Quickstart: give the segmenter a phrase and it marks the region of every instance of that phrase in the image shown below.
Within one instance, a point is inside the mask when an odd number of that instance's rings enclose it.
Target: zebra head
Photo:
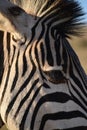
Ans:
[[[78,35],[79,29],[82,27],[79,21],[79,17],[83,14],[80,7],[77,2],[70,0],[0,0],[0,29],[5,31],[0,32],[0,50],[2,54],[0,58],[1,62],[0,67],[1,72],[0,73],[0,113],[2,119],[9,129],[20,130],[57,130],[61,129],[76,130],[87,129],[87,78],[85,73],[81,65],[77,56],[67,40],[70,35]]]

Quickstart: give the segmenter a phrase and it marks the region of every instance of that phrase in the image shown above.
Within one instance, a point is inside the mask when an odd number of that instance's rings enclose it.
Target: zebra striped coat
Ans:
[[[0,0],[0,29],[2,30],[0,33],[0,110],[1,120],[0,125],[3,126],[2,119],[4,123],[5,123],[9,130],[60,130],[71,129],[87,130],[87,78],[85,73],[80,63],[78,58],[69,43],[68,39],[70,35],[78,35],[79,30],[82,26],[79,21],[79,17],[83,14],[82,13],[81,9],[77,2],[70,0]]]

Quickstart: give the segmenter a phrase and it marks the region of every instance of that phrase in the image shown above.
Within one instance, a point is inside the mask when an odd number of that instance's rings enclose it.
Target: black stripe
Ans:
[[[7,75],[7,77],[4,88],[2,93],[1,102],[2,104],[4,96],[6,92],[8,82],[9,78],[10,71],[10,67],[9,67]],[[1,104],[0,103],[0,105],[1,105]]]
[[[86,119],[87,119],[87,117],[84,115],[82,115],[84,114],[78,111],[72,111],[70,112],[62,112],[54,113],[46,114],[43,116],[39,130],[43,130],[47,121],[50,120],[61,120],[68,119],[66,120],[75,118],[79,117],[80,118],[81,117],[82,119],[82,117]]]
[[[10,89],[11,93],[14,89],[18,78],[18,67],[19,55],[19,51],[16,59],[15,70],[15,75],[14,80],[12,84],[11,91]]]
[[[48,27],[47,28],[45,36],[45,43],[47,54],[47,61],[50,66],[53,66],[54,64],[54,62],[51,49],[50,46],[50,42],[51,42],[49,38],[49,36],[50,26]]]
[[[35,80],[28,92],[27,92],[25,96],[21,101],[19,104],[19,105],[15,113],[14,118],[16,118],[19,112],[23,105],[29,97],[32,91],[36,85],[39,81],[39,79]]]
[[[16,47],[13,45],[13,54],[10,66],[12,66],[13,61],[14,59]]]
[[[60,38],[54,41],[56,42],[54,43],[55,47],[56,57],[57,66],[58,64],[60,67],[61,63],[61,59],[60,50],[61,43],[60,42]]]
[[[20,88],[16,95],[15,96],[11,101],[8,106],[5,114],[5,121],[7,122],[8,115],[14,104],[18,96],[23,90],[24,88],[25,90],[25,86],[26,88],[28,84],[32,78],[36,70],[36,67],[32,59],[31,54],[31,48],[30,50],[30,54],[29,52],[31,59],[30,57],[32,65],[33,66],[30,74],[29,75],[29,76],[23,84],[24,85],[20,86]]]
[[[82,67],[80,67],[82,66],[78,64],[77,60],[74,60],[73,62],[75,67],[77,71],[79,76],[81,79],[83,83],[86,90],[87,93],[87,78],[87,77]],[[85,86],[86,86],[86,87],[85,87]]]
[[[37,40],[37,43],[40,41],[44,34],[46,21],[47,21],[52,18],[53,20],[53,17],[57,16],[54,14],[56,14],[60,11],[58,9],[58,11],[54,8],[56,7],[52,8],[56,10],[52,11],[54,12],[50,14],[50,11],[49,11],[46,13],[41,17],[39,19],[36,23],[31,30],[32,30],[32,35],[31,39],[29,43],[31,43],[33,40],[35,36],[37,28],[39,25],[40,22],[42,26],[41,25],[42,29],[42,32],[41,30],[40,35]],[[51,25],[53,22],[52,20]],[[57,18],[56,17],[56,19],[57,19]],[[54,21],[55,21],[55,20],[54,19]]]
[[[40,49],[41,55],[42,65],[46,64],[45,63],[45,55],[43,43],[40,44]]]
[[[75,97],[73,93],[70,91],[70,93],[72,97],[74,102],[80,106],[85,112],[87,112],[87,108],[83,106],[84,105],[80,103],[82,102],[78,101],[80,100],[76,98],[78,97]],[[71,87],[74,88],[74,87],[71,83]],[[86,105],[87,107],[87,102],[85,100]],[[81,96],[80,95],[80,97],[81,97]]]
[[[38,28],[38,26],[40,22],[42,26],[42,30],[39,37],[37,41],[41,39],[44,33],[44,28],[45,28],[44,24],[47,20],[48,22],[48,19],[53,18],[51,17],[55,16],[56,12],[54,10],[54,13],[48,14],[51,12],[49,11],[46,13],[41,17],[40,17],[36,23],[31,30],[32,36],[29,43],[31,43],[33,40],[35,36],[36,32],[35,33],[37,26]],[[56,7],[52,8],[55,9],[55,8]],[[58,11],[59,13],[59,10]]]
[[[31,38],[29,42],[29,44],[32,42],[35,36],[36,32],[35,33],[36,29],[36,28],[40,22],[42,18],[43,17],[39,18],[35,25],[32,27],[31,32]]]
[[[68,63],[69,61],[70,63],[69,59],[70,59],[67,51],[63,44],[65,43],[62,41],[62,49],[63,53],[62,51],[63,55],[62,53],[63,58],[62,56],[64,62],[62,66],[63,66],[63,69],[64,73],[67,73],[67,69],[69,68]],[[61,40],[62,40],[62,39],[61,38]]]
[[[76,127],[64,129],[65,130],[87,130],[87,125],[86,127],[84,126],[79,126],[81,127]]]
[[[23,130],[24,130],[24,127],[26,120],[28,114],[31,106],[32,104],[39,92],[42,87],[41,85],[36,91],[33,97],[26,110],[25,111],[25,112],[21,121],[20,127],[20,130],[22,129]]]
[[[7,48],[9,55],[10,53],[10,47],[11,35],[10,33],[7,33],[7,38],[6,36],[7,42]]]
[[[83,89],[83,85],[79,79],[79,78],[75,76],[73,69],[73,64],[74,63],[70,62],[69,71],[70,78],[72,78],[72,79],[78,87],[82,92],[83,93],[86,98],[87,96],[87,92]],[[78,74],[78,76],[79,76],[79,75]]]
[[[26,57],[24,52],[23,59],[23,71],[22,76],[24,76],[27,70],[27,62]]]
[[[87,104],[87,94],[84,100],[84,98],[83,98],[81,93],[77,90],[73,84],[71,84],[71,85],[73,89],[76,93],[78,96],[81,101],[82,99],[82,101],[86,106]],[[87,112],[87,109],[86,110]]]
[[[44,77],[42,73],[41,66],[39,60],[41,60],[39,59],[39,53],[38,52],[37,46],[35,46],[35,59],[36,59],[38,65],[37,67],[40,73],[40,75],[41,75],[42,79],[44,79]],[[37,44],[36,44],[37,45]]]
[[[70,100],[72,100],[70,96],[64,93],[60,92],[56,92],[54,93],[48,94],[42,97],[41,98],[38,102],[35,108],[33,113],[31,123],[31,127],[30,125],[31,130],[33,130],[36,116],[39,110],[43,103],[44,104],[46,102],[53,102],[64,103]]]
[[[48,84],[44,83],[43,82],[43,87],[48,88],[49,90],[50,86]]]
[[[8,71],[6,80],[5,84],[2,95],[1,102],[3,102],[3,100],[6,90],[8,86],[8,84],[7,86],[10,74],[11,67],[9,65],[8,67]],[[15,46],[14,48],[14,55],[15,53]],[[14,60],[14,56],[13,54],[13,58]],[[13,59],[12,62],[13,64]],[[12,65],[12,64],[11,63],[11,65]]]
[[[3,44],[4,46],[3,42],[4,32],[2,31],[0,31],[0,85],[1,83],[4,70],[4,55]]]

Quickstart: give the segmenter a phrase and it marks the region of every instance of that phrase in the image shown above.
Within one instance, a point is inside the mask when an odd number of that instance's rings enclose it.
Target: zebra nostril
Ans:
[[[56,84],[63,83],[67,82],[66,81],[66,79],[63,74],[60,70],[52,70],[48,71],[44,71],[45,74],[47,79],[52,82]]]

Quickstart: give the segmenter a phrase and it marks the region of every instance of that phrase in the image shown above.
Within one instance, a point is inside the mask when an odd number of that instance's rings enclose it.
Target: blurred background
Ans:
[[[84,32],[82,37],[72,37],[72,39],[70,39],[70,43],[73,48],[78,56],[81,63],[86,73],[87,73],[87,0],[76,0],[79,2],[83,9],[83,11],[85,14],[83,18],[82,19],[86,24]],[[1,130],[6,130],[6,128],[7,127],[3,126],[2,129],[0,129]]]

